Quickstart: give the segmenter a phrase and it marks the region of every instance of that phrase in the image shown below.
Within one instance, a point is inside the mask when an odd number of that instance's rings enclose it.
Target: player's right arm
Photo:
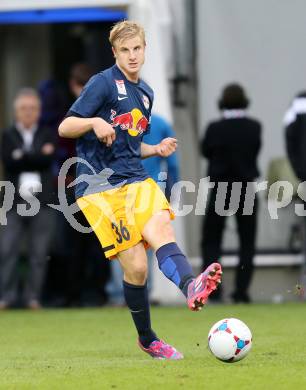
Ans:
[[[73,116],[69,116],[64,119],[61,123],[58,130],[60,136],[64,138],[78,138],[90,131],[93,130],[100,141],[106,143],[107,146],[111,146],[112,143],[115,139],[115,131],[111,125],[100,117],[86,118],[77,117]]]
[[[105,143],[109,147],[115,139],[115,131],[111,125],[100,116],[96,116],[104,102],[108,99],[110,89],[105,77],[101,72],[91,78],[86,85],[78,99],[73,104],[69,110],[68,114],[59,127],[59,136],[66,138],[78,138],[93,130],[100,141]]]

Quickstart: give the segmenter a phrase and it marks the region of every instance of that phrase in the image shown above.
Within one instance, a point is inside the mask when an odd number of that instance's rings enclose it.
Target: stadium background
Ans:
[[[305,6],[304,0],[296,0],[293,5],[287,2],[280,3],[276,0],[253,2],[217,0],[193,0],[143,1],[64,0],[60,1],[4,0],[0,2],[0,45],[2,56],[0,64],[0,127],[6,126],[12,118],[12,101],[17,89],[25,85],[36,87],[40,81],[53,77],[65,84],[71,64],[81,60],[87,61],[97,69],[109,66],[113,60],[107,38],[110,25],[116,20],[126,17],[141,21],[146,28],[148,41],[147,58],[142,76],[152,85],[155,92],[155,111],[173,123],[180,142],[182,180],[192,181],[197,186],[201,177],[205,176],[205,163],[199,158],[198,141],[207,122],[218,115],[216,102],[223,84],[233,81],[241,82],[247,89],[252,103],[250,113],[261,119],[264,125],[264,142],[259,162],[261,173],[260,181],[266,179],[270,162],[275,158],[285,156],[282,118],[293,95],[303,87],[306,56],[302,50],[304,32],[303,13]],[[279,220],[270,220],[265,196],[262,192],[257,243],[258,255],[256,259],[257,264],[295,266],[301,264],[301,257],[291,251],[290,242],[293,225],[297,223],[292,204],[279,211]],[[199,263],[199,247],[201,218],[193,213],[176,219],[176,228],[179,240],[196,267]],[[235,254],[237,243],[234,224],[231,217],[228,222],[224,241],[226,253],[235,257],[228,257],[228,265],[233,265],[236,260]],[[197,193],[183,193],[184,204],[195,204]],[[297,277],[294,272],[289,284]]]
[[[98,66],[107,66],[112,60],[109,48],[103,48],[110,24],[118,17],[127,16],[142,21],[148,33],[147,65],[143,75],[157,92],[156,110],[172,122],[180,140],[182,179],[197,183],[206,168],[198,153],[198,139],[207,123],[218,114],[215,103],[224,84],[234,80],[244,84],[252,101],[251,114],[261,119],[264,125],[264,145],[260,156],[261,180],[265,179],[270,161],[284,155],[282,118],[291,98],[303,87],[306,56],[303,50],[305,31],[304,17],[306,5],[304,0],[285,1],[271,0],[117,0],[0,0],[0,129],[12,120],[12,102],[17,89],[26,85],[37,87],[39,82],[53,75],[65,83],[70,65],[77,60],[87,60]],[[290,304],[210,305],[197,316],[183,307],[161,307],[151,309],[155,327],[185,354],[185,359],[177,363],[152,361],[136,348],[136,335],[130,321],[130,314],[125,308],[81,309],[51,309],[38,311],[10,310],[0,313],[0,389],[10,390],[121,389],[194,389],[263,390],[273,386],[280,390],[305,388],[305,308],[303,303]],[[291,206],[280,211],[280,220],[272,221],[268,218],[265,197],[262,193],[258,245],[257,267],[252,294],[258,301],[264,297],[257,293],[266,289],[265,300],[281,303],[283,293],[287,299],[299,299],[293,292],[302,258],[289,247],[291,225],[296,222]],[[229,317],[240,318],[248,324],[254,335],[254,347],[247,359],[234,365],[220,363],[207,350],[207,332],[214,322]],[[176,226],[179,236],[194,264],[198,266],[200,218],[193,215],[177,219]],[[236,260],[231,256],[237,244],[231,219],[227,227],[225,245],[229,256],[224,259],[228,266]],[[195,194],[186,193],[183,200],[188,204],[195,203]],[[84,6],[90,20],[84,21]],[[115,13],[110,17],[104,10]]]

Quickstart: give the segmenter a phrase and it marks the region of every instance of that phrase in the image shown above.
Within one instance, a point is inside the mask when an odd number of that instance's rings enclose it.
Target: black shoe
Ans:
[[[222,288],[221,286],[218,286],[218,289],[214,291],[213,292],[209,297],[209,301],[212,303],[222,303],[223,299]]]
[[[236,303],[244,303],[248,304],[251,303],[251,300],[248,294],[244,292],[235,292],[231,294],[231,297],[235,304]]]
[[[67,308],[78,308],[83,307],[83,304],[81,300],[77,299],[67,299],[62,303],[62,307]]]
[[[215,304],[222,303],[223,299],[222,301],[222,297],[221,295],[217,295],[211,294],[211,296],[209,298],[209,302]]]
[[[9,303],[3,300],[1,300],[0,303],[0,310],[4,310],[9,308]]]

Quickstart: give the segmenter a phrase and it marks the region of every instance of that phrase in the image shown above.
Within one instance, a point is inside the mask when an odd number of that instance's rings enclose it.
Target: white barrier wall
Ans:
[[[283,126],[282,122],[285,111],[290,101],[295,94],[306,87],[305,71],[306,67],[306,54],[305,47],[306,25],[305,21],[306,9],[306,2],[302,0],[289,1],[269,0],[246,1],[242,0],[197,0],[196,7],[197,23],[198,81],[198,99],[200,131],[202,136],[202,131],[208,122],[219,115],[215,101],[219,98],[222,87],[228,82],[237,81],[244,85],[251,100],[250,114],[260,119],[264,124],[263,145],[259,161],[262,178],[266,177],[268,164],[271,159],[285,154]],[[259,225],[259,247],[277,247],[278,228],[267,218],[265,202],[262,198]],[[290,225],[296,220],[289,209],[280,228],[286,228],[289,235]],[[284,247],[288,243],[283,241]]]

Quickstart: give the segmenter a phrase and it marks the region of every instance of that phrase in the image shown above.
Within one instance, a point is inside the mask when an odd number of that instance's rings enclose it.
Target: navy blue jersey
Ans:
[[[99,141],[93,130],[78,138],[76,148],[78,157],[86,161],[77,163],[76,197],[107,190],[113,187],[144,180],[149,177],[142,165],[141,158],[141,144],[143,135],[149,131],[151,111],[153,102],[153,90],[142,80],[136,83],[130,82],[116,65],[97,74],[90,79],[84,88],[80,96],[71,107],[67,116],[76,116],[88,118],[93,117],[100,117],[112,125],[116,132],[116,138],[111,147],[107,147],[103,142]]]

